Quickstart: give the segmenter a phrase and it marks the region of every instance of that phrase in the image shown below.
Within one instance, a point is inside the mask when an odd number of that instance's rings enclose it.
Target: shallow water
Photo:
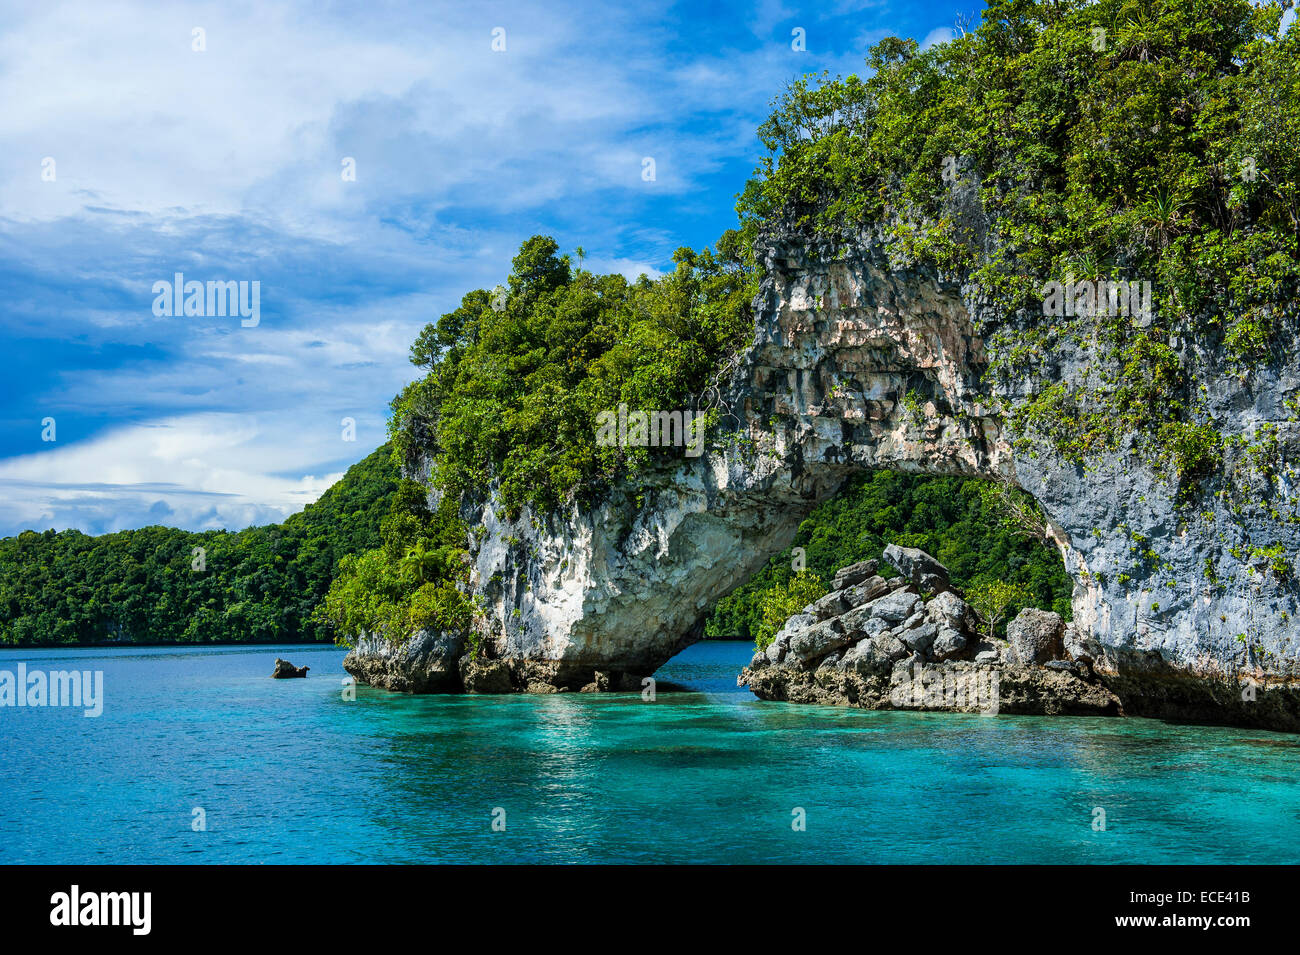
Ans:
[[[691,647],[660,670],[657,700],[644,703],[639,694],[484,697],[411,697],[358,687],[355,702],[342,699],[342,650],[321,647],[159,648],[14,651],[0,652],[0,668],[103,670],[106,703],[99,719],[68,709],[0,708],[0,863],[196,862],[201,863],[473,862],[1290,863],[1300,860],[1300,737],[1263,731],[1169,725],[1155,721],[872,712],[760,702],[734,682],[750,651],[744,643],[704,643]],[[276,655],[313,668],[306,680],[272,681],[269,676]],[[505,832],[492,831],[493,809],[504,810]],[[806,815],[806,831],[791,829],[796,808]],[[203,809],[207,831],[194,831],[195,809]],[[1105,831],[1094,830],[1095,808],[1105,811]]]

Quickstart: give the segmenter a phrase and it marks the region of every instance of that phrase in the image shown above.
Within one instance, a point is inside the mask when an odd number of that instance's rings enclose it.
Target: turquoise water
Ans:
[[[329,647],[5,651],[0,668],[102,669],[106,700],[102,717],[87,720],[79,710],[0,708],[0,863],[192,862],[197,863],[495,862],[1292,863],[1300,860],[1300,738],[1263,731],[1177,726],[1151,721],[879,713],[759,702],[734,682],[749,654],[745,644],[697,644],[662,668],[656,702],[631,694],[607,696],[410,697],[359,687],[353,702],[342,699],[341,651]],[[313,669],[306,680],[272,681],[269,674],[277,654]],[[1093,831],[1094,806],[1106,811],[1106,831]],[[206,832],[191,828],[196,806],[206,812]],[[791,829],[796,807],[806,813],[806,832]],[[491,829],[496,807],[505,810],[505,832]]]

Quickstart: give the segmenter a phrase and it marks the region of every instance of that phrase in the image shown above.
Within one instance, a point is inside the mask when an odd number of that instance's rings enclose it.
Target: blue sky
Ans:
[[[595,270],[659,274],[678,245],[703,246],[734,224],[734,197],[760,155],[754,130],[785,83],[803,72],[855,72],[868,45],[891,33],[933,42],[978,4],[876,2],[595,4],[265,3],[147,4],[104,2],[0,4],[0,360],[0,534],[69,526],[95,533],[151,524],[232,529],[281,519],[314,499],[348,467],[383,441],[388,399],[414,374],[406,353],[420,327],[456,305],[465,291],[500,283],[521,240],[550,233],[567,252],[581,245]],[[188,279],[261,282],[261,322],[248,329],[236,318],[154,316],[152,285],[178,272]],[[344,157],[355,159],[356,181],[340,176]],[[355,442],[342,440],[345,416],[356,421]],[[655,159],[655,180],[642,180],[643,158]],[[791,49],[794,29],[805,31],[806,51]],[[495,28],[504,29],[505,51],[491,49]],[[41,440],[52,417],[55,441]]]

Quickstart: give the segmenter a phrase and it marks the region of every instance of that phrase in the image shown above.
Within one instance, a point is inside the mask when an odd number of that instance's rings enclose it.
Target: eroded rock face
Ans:
[[[465,650],[465,639],[457,635],[419,631],[403,643],[392,644],[380,638],[364,634],[354,642],[353,650],[344,658],[343,668],[359,682],[397,692],[420,693],[460,692],[463,688],[459,672],[459,661]]]
[[[1006,632],[1009,645],[1009,657],[1012,662],[1028,665],[1043,664],[1060,658],[1064,653],[1063,635],[1064,631],[1064,622],[1058,614],[1028,607],[1008,624]]]
[[[1228,505],[1209,498],[1202,517],[1189,517],[1175,506],[1175,489],[1127,452],[1091,462],[1087,471],[1044,450],[1014,451],[983,377],[987,359],[973,320],[980,307],[957,285],[926,272],[894,268],[879,245],[865,238],[857,249],[835,259],[799,242],[773,241],[766,250],[753,344],[722,377],[720,421],[698,459],[667,448],[660,470],[609,492],[597,506],[508,519],[492,496],[462,509],[471,529],[472,585],[486,611],[477,624],[487,658],[503,661],[513,690],[589,687],[598,671],[612,676],[612,686],[648,674],[697,637],[709,608],[791,542],[799,522],[857,469],[876,468],[998,478],[1022,485],[1042,503],[1075,586],[1073,640],[1124,700],[1125,711],[1300,729],[1300,696],[1293,687],[1300,636],[1296,589],[1263,566],[1229,519]],[[1264,424],[1275,425],[1280,457],[1300,455],[1300,432],[1285,404],[1300,393],[1300,369],[1242,380],[1227,375],[1206,385],[1216,422],[1226,435],[1252,436]],[[389,683],[420,684],[371,642],[351,655],[355,671]],[[1046,373],[1054,381],[1078,380],[1087,373],[1087,357],[1063,344]],[[1300,549],[1300,524],[1282,521],[1258,531],[1291,555]],[[1269,704],[1241,699],[1245,676],[1258,679]],[[1005,399],[1043,385],[1041,379],[1005,387]]]

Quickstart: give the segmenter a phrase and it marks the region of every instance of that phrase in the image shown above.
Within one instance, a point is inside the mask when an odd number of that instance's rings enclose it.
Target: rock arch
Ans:
[[[1280,587],[1267,594],[1200,586],[1203,561],[1226,559],[1212,529],[1189,527],[1174,518],[1172,493],[1126,458],[1097,461],[1091,474],[1051,456],[1018,455],[981,380],[987,359],[962,287],[925,272],[893,268],[882,248],[866,240],[847,255],[830,256],[794,241],[767,247],[753,345],[720,377],[717,395],[721,424],[702,457],[672,457],[635,487],[616,487],[594,508],[508,519],[491,499],[464,512],[474,534],[472,583],[485,608],[482,659],[441,662],[448,683],[483,688],[542,691],[589,686],[633,686],[691,641],[714,602],[754,574],[772,554],[789,545],[800,522],[856,469],[877,468],[1003,479],[1025,488],[1045,506],[1051,532],[1075,581],[1073,605],[1078,637],[1089,645],[1130,712],[1300,728],[1300,706],[1293,688],[1297,607],[1293,593]],[[1154,596],[1105,574],[1122,560],[1133,532],[1165,546],[1172,579],[1186,582]],[[1260,632],[1261,656],[1273,660],[1267,704],[1237,699],[1242,668],[1261,662],[1233,636],[1247,614],[1276,621]],[[384,674],[402,670],[402,653],[362,640],[348,669],[373,683],[394,685]],[[1285,419],[1280,390],[1252,396],[1254,418]],[[1297,534],[1284,537],[1294,553]]]

